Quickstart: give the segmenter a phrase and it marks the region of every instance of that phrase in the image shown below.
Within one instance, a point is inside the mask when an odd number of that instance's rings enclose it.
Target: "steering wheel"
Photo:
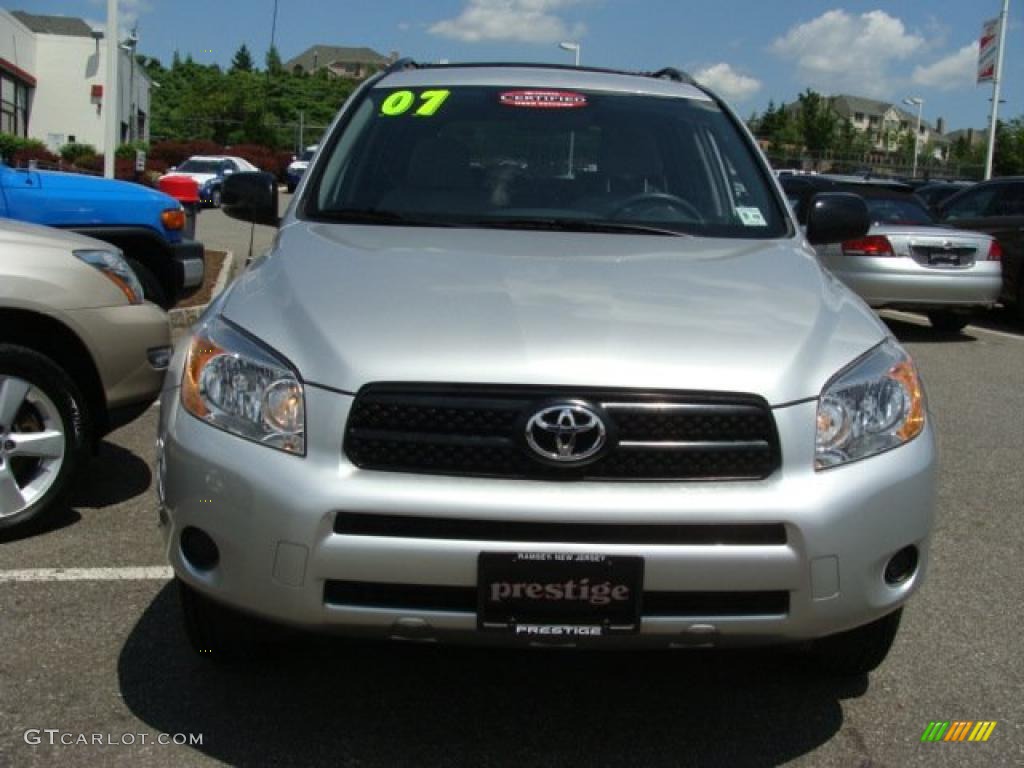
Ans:
[[[618,205],[608,214],[608,218],[614,220],[620,217],[623,212],[638,205],[649,205],[660,204],[675,208],[683,212],[688,218],[700,223],[704,223],[705,219],[699,210],[690,202],[673,194],[660,192],[649,192],[632,195]]]

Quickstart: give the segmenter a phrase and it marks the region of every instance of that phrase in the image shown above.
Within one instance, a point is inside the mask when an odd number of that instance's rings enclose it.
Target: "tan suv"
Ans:
[[[34,519],[58,503],[89,452],[103,435],[140,415],[157,396],[170,355],[170,334],[166,312],[144,300],[142,287],[118,250],[108,243],[57,230],[0,218],[0,530]]]

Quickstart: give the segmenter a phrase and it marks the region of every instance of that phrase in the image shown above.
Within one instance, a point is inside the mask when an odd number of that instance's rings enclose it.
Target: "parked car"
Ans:
[[[839,243],[818,245],[816,249],[823,264],[872,307],[916,310],[926,312],[933,327],[946,332],[958,332],[969,322],[971,310],[992,307],[998,299],[1002,282],[1002,248],[991,236],[940,226],[918,198],[899,184],[857,181],[844,178],[823,176],[815,179],[784,179],[781,183],[800,220],[805,218],[816,194],[823,191],[854,194],[865,200],[871,219],[871,229],[866,236]]]
[[[959,181],[939,181],[926,184],[917,188],[915,193],[933,213],[937,211],[941,203],[953,195],[972,186],[973,182]]]
[[[305,150],[288,165],[286,173],[286,185],[288,193],[294,193],[299,182],[304,174],[318,147],[317,145],[312,145],[305,148]]]
[[[171,169],[163,178],[170,176],[186,176],[193,179],[198,185],[201,204],[207,207],[220,207],[223,180],[232,173],[258,171],[256,166],[242,158],[231,156],[192,156],[180,165]]]
[[[977,184],[949,198],[939,207],[938,218],[946,226],[988,233],[998,239],[1003,251],[1003,278],[1001,301],[1013,310],[1019,322],[1024,323],[1024,177],[1004,177]]]
[[[0,162],[0,216],[69,230],[105,241],[121,251],[141,282],[147,298],[165,309],[196,292],[202,285],[204,273],[204,251],[201,243],[184,239],[182,235],[186,220],[182,206],[174,199],[158,191],[136,184],[78,174],[30,169],[13,169]]]
[[[862,198],[822,194],[800,231],[744,123],[717,96],[674,69],[646,75],[538,65],[419,66],[405,59],[366,81],[347,101],[282,222],[272,175],[236,173],[224,183],[224,212],[241,220],[282,225],[271,249],[220,295],[176,353],[162,397],[157,457],[161,528],[182,597],[186,632],[203,657],[230,659],[255,638],[254,619],[355,635],[515,645],[662,647],[809,642],[812,657],[832,671],[862,675],[882,661],[896,633],[901,607],[925,577],[936,484],[936,445],[915,364],[876,315],[819,264],[810,245],[864,237],[870,221]],[[512,154],[519,174],[486,173]]]
[[[60,503],[77,473],[81,472],[91,450],[103,435],[139,416],[156,398],[171,355],[170,334],[166,312],[143,299],[143,289],[121,252],[108,243],[70,233],[0,218],[0,530],[35,520]]]

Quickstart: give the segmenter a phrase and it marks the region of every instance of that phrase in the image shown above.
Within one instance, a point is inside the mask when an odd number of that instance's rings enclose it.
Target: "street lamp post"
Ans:
[[[558,44],[558,48],[575,53],[575,61],[574,66],[580,67],[581,45],[579,42],[571,41],[563,41]],[[574,147],[575,131],[571,129],[570,134],[568,165],[568,178],[574,178]]]
[[[905,105],[917,106],[917,114],[914,138],[914,149],[912,171],[912,178],[916,178],[917,173],[918,155],[921,121],[922,117],[923,101],[922,97],[909,97],[902,100]]]
[[[579,42],[569,41],[559,42],[558,47],[564,50],[576,53],[575,54],[575,66],[580,67],[581,44]]]

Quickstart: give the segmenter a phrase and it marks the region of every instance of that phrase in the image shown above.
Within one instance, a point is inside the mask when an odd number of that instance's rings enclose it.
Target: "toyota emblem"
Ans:
[[[588,406],[573,401],[547,406],[534,413],[525,424],[525,436],[528,446],[539,458],[565,465],[581,463],[593,458],[606,446],[608,435],[604,420]]]

